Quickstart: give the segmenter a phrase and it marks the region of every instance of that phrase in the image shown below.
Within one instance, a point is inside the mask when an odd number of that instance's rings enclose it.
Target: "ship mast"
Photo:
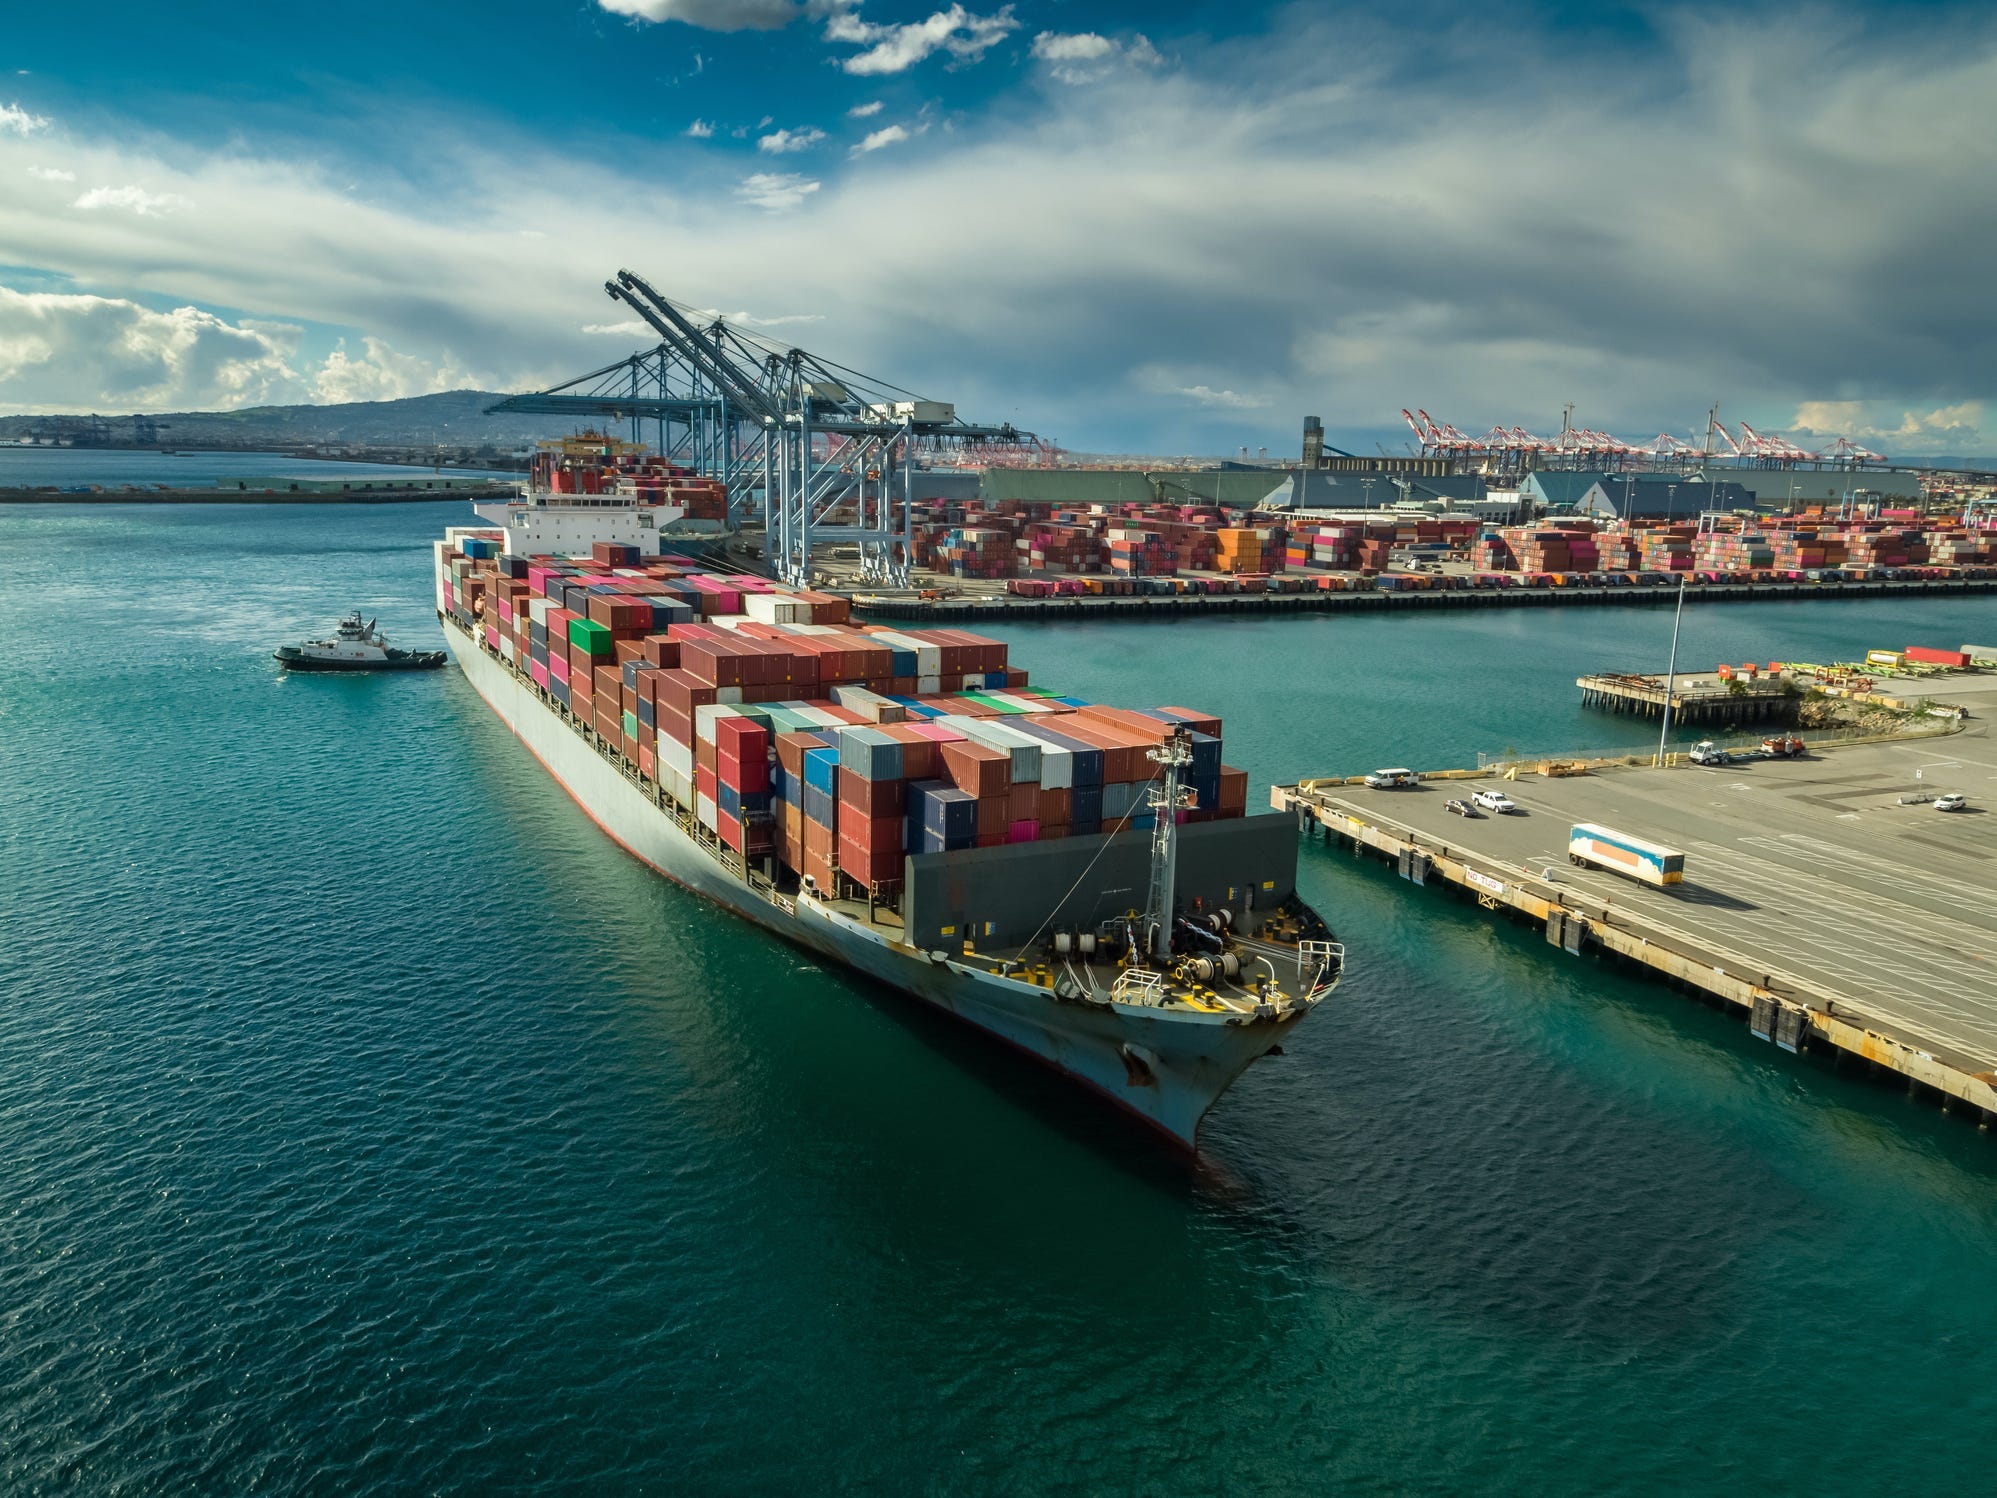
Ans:
[[[1191,741],[1186,728],[1177,727],[1163,745],[1147,751],[1147,757],[1162,767],[1162,783],[1151,791],[1148,802],[1155,814],[1153,833],[1147,919],[1151,957],[1162,966],[1170,962],[1176,878],[1177,811],[1182,803],[1181,771],[1192,762]]]

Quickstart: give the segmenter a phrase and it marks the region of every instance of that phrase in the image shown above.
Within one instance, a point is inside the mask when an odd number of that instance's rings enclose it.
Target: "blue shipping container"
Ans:
[[[807,786],[835,798],[837,793],[837,771],[840,765],[840,751],[836,748],[806,750],[804,757],[804,778]]]

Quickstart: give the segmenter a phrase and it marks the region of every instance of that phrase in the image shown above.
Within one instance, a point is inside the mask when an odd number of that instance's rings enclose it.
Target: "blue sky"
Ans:
[[[504,0],[257,7],[185,0],[95,7],[88,36],[52,7],[10,17],[0,40],[0,409],[163,409],[537,386],[616,358],[645,341],[599,287],[622,264],[673,294],[964,408],[1104,452],[1293,451],[1306,412],[1350,447],[1402,449],[1404,405],[1478,432],[1496,422],[1552,430],[1569,400],[1579,422],[1638,438],[1702,428],[1707,407],[1806,439],[1848,434],[1892,452],[1990,451],[1997,370],[1986,248],[1997,225],[1997,29],[1985,8],[1165,4],[1024,0],[1008,5],[857,0]]]

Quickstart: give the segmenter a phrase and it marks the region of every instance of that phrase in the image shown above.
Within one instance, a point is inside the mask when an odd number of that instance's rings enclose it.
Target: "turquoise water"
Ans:
[[[1353,975],[1325,1011],[1221,1102],[1197,1164],[999,1049],[716,914],[623,857],[567,802],[458,678],[282,679],[268,649],[358,604],[402,644],[433,643],[425,544],[445,512],[412,507],[40,511],[10,518],[0,570],[0,1490],[229,1492],[767,1490],[1676,1492],[1688,1488],[1980,1490],[1997,1391],[1997,1162],[1991,1138],[1897,1092],[1778,1054],[1696,1002],[1573,960],[1318,846],[1304,852],[1304,886],[1351,944]],[[1614,742],[1619,725],[1572,707],[1577,670],[1656,659],[1670,620],[1654,611],[1535,610],[1400,621],[1305,620],[1009,629],[1040,680],[1110,697],[1211,706],[1258,783],[1316,769],[1453,762],[1487,747]],[[1832,603],[1692,610],[1689,657],[1837,656],[1869,645],[1988,637],[1989,604]]]
[[[387,478],[422,478],[434,475],[476,477],[484,470],[454,468],[442,469],[373,463],[302,459],[274,453],[121,451],[0,447],[0,488],[89,484],[112,486],[128,484],[204,488],[219,482],[258,478],[310,479],[357,482]]]

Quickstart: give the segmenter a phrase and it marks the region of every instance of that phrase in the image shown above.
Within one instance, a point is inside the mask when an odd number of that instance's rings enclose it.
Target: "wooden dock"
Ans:
[[[1295,815],[1301,833],[1387,860],[1410,884],[1446,890],[1491,913],[1530,924],[1565,954],[1605,954],[1740,1013],[1755,1037],[1790,1052],[1856,1059],[1988,1128],[1997,1115],[1997,917],[1979,897],[1997,831],[1900,802],[1910,754],[1945,762],[1931,738],[1920,744],[1851,746],[1814,761],[1772,762],[1715,772],[1690,768],[1597,770],[1571,779],[1503,781],[1523,814],[1466,820],[1444,812],[1445,800],[1470,794],[1478,772],[1443,772],[1412,792],[1374,791],[1346,779],[1274,786],[1271,806]],[[1564,855],[1567,827],[1591,820],[1687,849],[1687,884],[1658,891],[1606,872],[1572,868]],[[1838,859],[1830,836],[1873,850],[1872,867]],[[1796,827],[1794,807],[1818,805],[1838,831],[1821,835],[1818,822]],[[1932,846],[1937,834],[1955,834],[1963,859],[1942,863]],[[1901,837],[1922,845],[1899,851]]]
[[[1710,672],[1681,672],[1670,678],[1669,704],[1672,718],[1679,723],[1723,725],[1788,719],[1793,717],[1803,695],[1783,671],[1745,679],[1735,676],[1726,680]],[[1585,675],[1576,679],[1584,706],[1625,714],[1660,717],[1667,702],[1667,677],[1663,674],[1604,674]]]

